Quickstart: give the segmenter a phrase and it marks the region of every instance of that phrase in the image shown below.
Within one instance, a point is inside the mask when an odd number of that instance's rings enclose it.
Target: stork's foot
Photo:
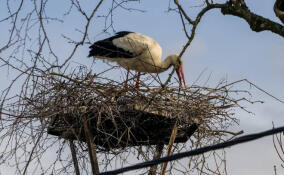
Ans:
[[[137,81],[135,87],[137,90],[139,87],[139,81]]]
[[[124,84],[124,89],[127,90],[128,89],[127,82],[126,80]]]

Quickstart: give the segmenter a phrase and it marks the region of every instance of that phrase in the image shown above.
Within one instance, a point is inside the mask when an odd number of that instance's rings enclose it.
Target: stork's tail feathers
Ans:
[[[134,54],[127,50],[124,50],[121,46],[117,45],[115,45],[112,41],[118,38],[121,38],[133,32],[125,31],[121,31],[123,32],[117,32],[115,36],[102,40],[96,42],[88,48],[90,48],[91,49],[89,53],[88,57],[97,56],[107,57],[112,58],[119,58],[117,57],[126,58],[131,58],[135,55]]]
[[[89,57],[97,56],[98,54],[96,50],[96,48],[95,50],[92,46],[88,47],[91,49],[89,52],[88,58]]]

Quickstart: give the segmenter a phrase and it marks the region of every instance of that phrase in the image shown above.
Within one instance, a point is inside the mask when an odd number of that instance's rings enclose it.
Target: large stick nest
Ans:
[[[24,100],[27,112],[20,114],[30,118],[48,119],[48,133],[57,136],[73,140],[86,141],[83,126],[83,119],[86,118],[90,130],[93,136],[94,142],[102,150],[106,150],[131,146],[161,144],[167,144],[169,140],[174,124],[178,123],[178,132],[175,143],[186,142],[191,135],[198,129],[198,137],[218,135],[223,135],[219,130],[224,130],[237,120],[233,116],[233,108],[237,106],[239,101],[244,99],[233,99],[230,94],[237,91],[229,89],[232,85],[225,85],[221,83],[215,88],[211,88],[195,86],[186,88],[172,87],[153,87],[143,86],[138,89],[129,87],[126,91],[122,84],[108,79],[103,79],[99,75],[81,74],[67,76],[59,74],[53,73],[44,79],[41,86],[38,86],[36,94]]]

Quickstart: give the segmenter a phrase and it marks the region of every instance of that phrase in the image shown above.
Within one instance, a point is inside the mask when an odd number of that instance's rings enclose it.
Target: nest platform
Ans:
[[[135,109],[135,107],[122,111],[118,114],[114,115],[111,117],[105,112],[99,112],[94,108],[90,109],[84,106],[82,111],[74,118],[74,111],[70,111],[66,113],[59,114],[53,118],[48,128],[48,133],[66,139],[71,140],[86,141],[83,123],[84,118],[81,118],[84,116],[87,121],[88,127],[92,134],[94,144],[108,150],[118,148],[147,145],[153,145],[168,144],[170,139],[171,133],[175,123],[178,122],[175,118],[168,118],[162,115]],[[198,128],[198,124],[194,123],[186,127],[178,128],[178,133],[175,140],[175,143],[183,143],[187,141]]]

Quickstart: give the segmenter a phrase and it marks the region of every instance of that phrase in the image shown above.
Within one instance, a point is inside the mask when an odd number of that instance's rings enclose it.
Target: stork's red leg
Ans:
[[[128,85],[127,87],[129,73],[129,69],[127,69],[126,80],[125,81],[124,88],[127,89]]]
[[[136,82],[136,86],[135,86],[138,90],[139,86],[140,76],[140,72],[138,72],[137,81]]]

